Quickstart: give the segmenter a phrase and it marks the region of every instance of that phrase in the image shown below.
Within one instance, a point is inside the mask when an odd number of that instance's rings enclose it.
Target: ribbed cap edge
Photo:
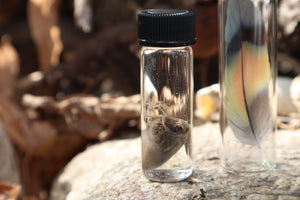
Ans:
[[[169,47],[181,46],[185,46],[195,44],[196,40],[195,25],[195,15],[192,11],[176,9],[150,9],[139,12],[138,17],[138,44],[145,46]]]

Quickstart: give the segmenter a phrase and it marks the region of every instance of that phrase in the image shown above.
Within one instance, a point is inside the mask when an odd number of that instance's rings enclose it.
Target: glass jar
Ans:
[[[141,66],[141,127],[142,149],[142,166],[144,174],[147,178],[153,181],[166,182],[176,182],[187,178],[192,174],[191,157],[191,138],[193,110],[193,52],[190,45],[195,43],[195,18],[194,13],[184,10],[174,10],[152,9],[139,12],[139,44],[142,45],[140,62]]]
[[[222,143],[220,149],[220,154],[223,167],[227,170],[235,172],[255,172],[271,170],[275,168],[275,134],[276,130],[277,78],[277,21],[276,17],[277,11],[277,2],[274,0],[219,0],[219,26],[220,46],[219,57],[221,97],[220,116],[220,126],[222,138]]]

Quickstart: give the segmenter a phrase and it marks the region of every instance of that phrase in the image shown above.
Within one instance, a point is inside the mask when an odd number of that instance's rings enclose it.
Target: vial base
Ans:
[[[174,170],[164,169],[148,170],[144,171],[144,174],[149,180],[159,182],[176,182],[184,180],[190,177],[191,176],[193,171],[192,168],[188,168],[190,169],[178,170],[179,169]]]
[[[275,169],[276,168],[276,164],[275,163],[271,163],[265,164],[267,163],[261,163],[259,164],[255,162],[245,162],[243,163],[235,164],[227,163],[224,165],[222,165],[222,168],[227,171],[229,172],[236,173],[255,173],[271,171]]]

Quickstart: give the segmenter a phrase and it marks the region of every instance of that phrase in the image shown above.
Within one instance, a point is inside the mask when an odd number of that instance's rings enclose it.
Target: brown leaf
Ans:
[[[23,177],[24,186],[26,191],[26,195],[36,195],[40,193],[43,189],[49,186],[54,178],[58,173],[71,159],[75,155],[85,147],[88,141],[82,136],[78,134],[72,133],[63,133],[49,138],[40,143],[33,151],[29,152],[27,156],[22,160],[21,166]]]
[[[112,121],[116,120],[116,121],[120,120],[125,119],[125,120],[138,118],[140,115],[140,95],[138,94],[139,95],[134,95],[127,97],[117,97],[115,98],[102,96],[101,99],[100,103],[97,105],[96,110],[97,113],[100,113],[100,116],[106,118],[106,120],[112,120]]]
[[[16,104],[8,99],[0,96],[0,120],[2,121],[4,128],[7,132],[10,138],[15,145],[23,151],[26,151],[30,145],[30,144],[27,137],[29,135],[30,131],[26,115],[22,112]]]
[[[62,50],[63,49],[63,45],[61,40],[59,24],[59,14],[60,0],[28,0],[28,16],[31,34],[36,45],[38,50],[39,63],[42,71],[48,71],[51,66],[59,64],[59,57]]]
[[[8,35],[2,37],[2,43],[0,46],[0,92],[1,96],[4,96],[9,98],[13,95],[15,80],[16,82],[16,77],[18,76],[20,68],[19,57],[17,52],[14,47],[10,44],[9,40],[10,40]]]
[[[5,182],[0,182],[0,200],[17,200],[19,196],[21,190],[21,186],[19,185],[9,183]]]

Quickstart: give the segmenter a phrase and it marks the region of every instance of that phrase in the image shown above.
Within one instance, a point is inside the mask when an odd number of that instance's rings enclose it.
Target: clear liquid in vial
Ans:
[[[183,180],[190,176],[192,172],[190,149],[192,124],[192,101],[193,91],[191,90],[193,82],[192,75],[192,51],[190,47],[158,48],[148,47],[144,47],[141,60],[142,64],[141,77],[142,84],[146,87],[141,88],[142,98],[142,161],[144,174],[149,180],[164,182],[173,182]]]

